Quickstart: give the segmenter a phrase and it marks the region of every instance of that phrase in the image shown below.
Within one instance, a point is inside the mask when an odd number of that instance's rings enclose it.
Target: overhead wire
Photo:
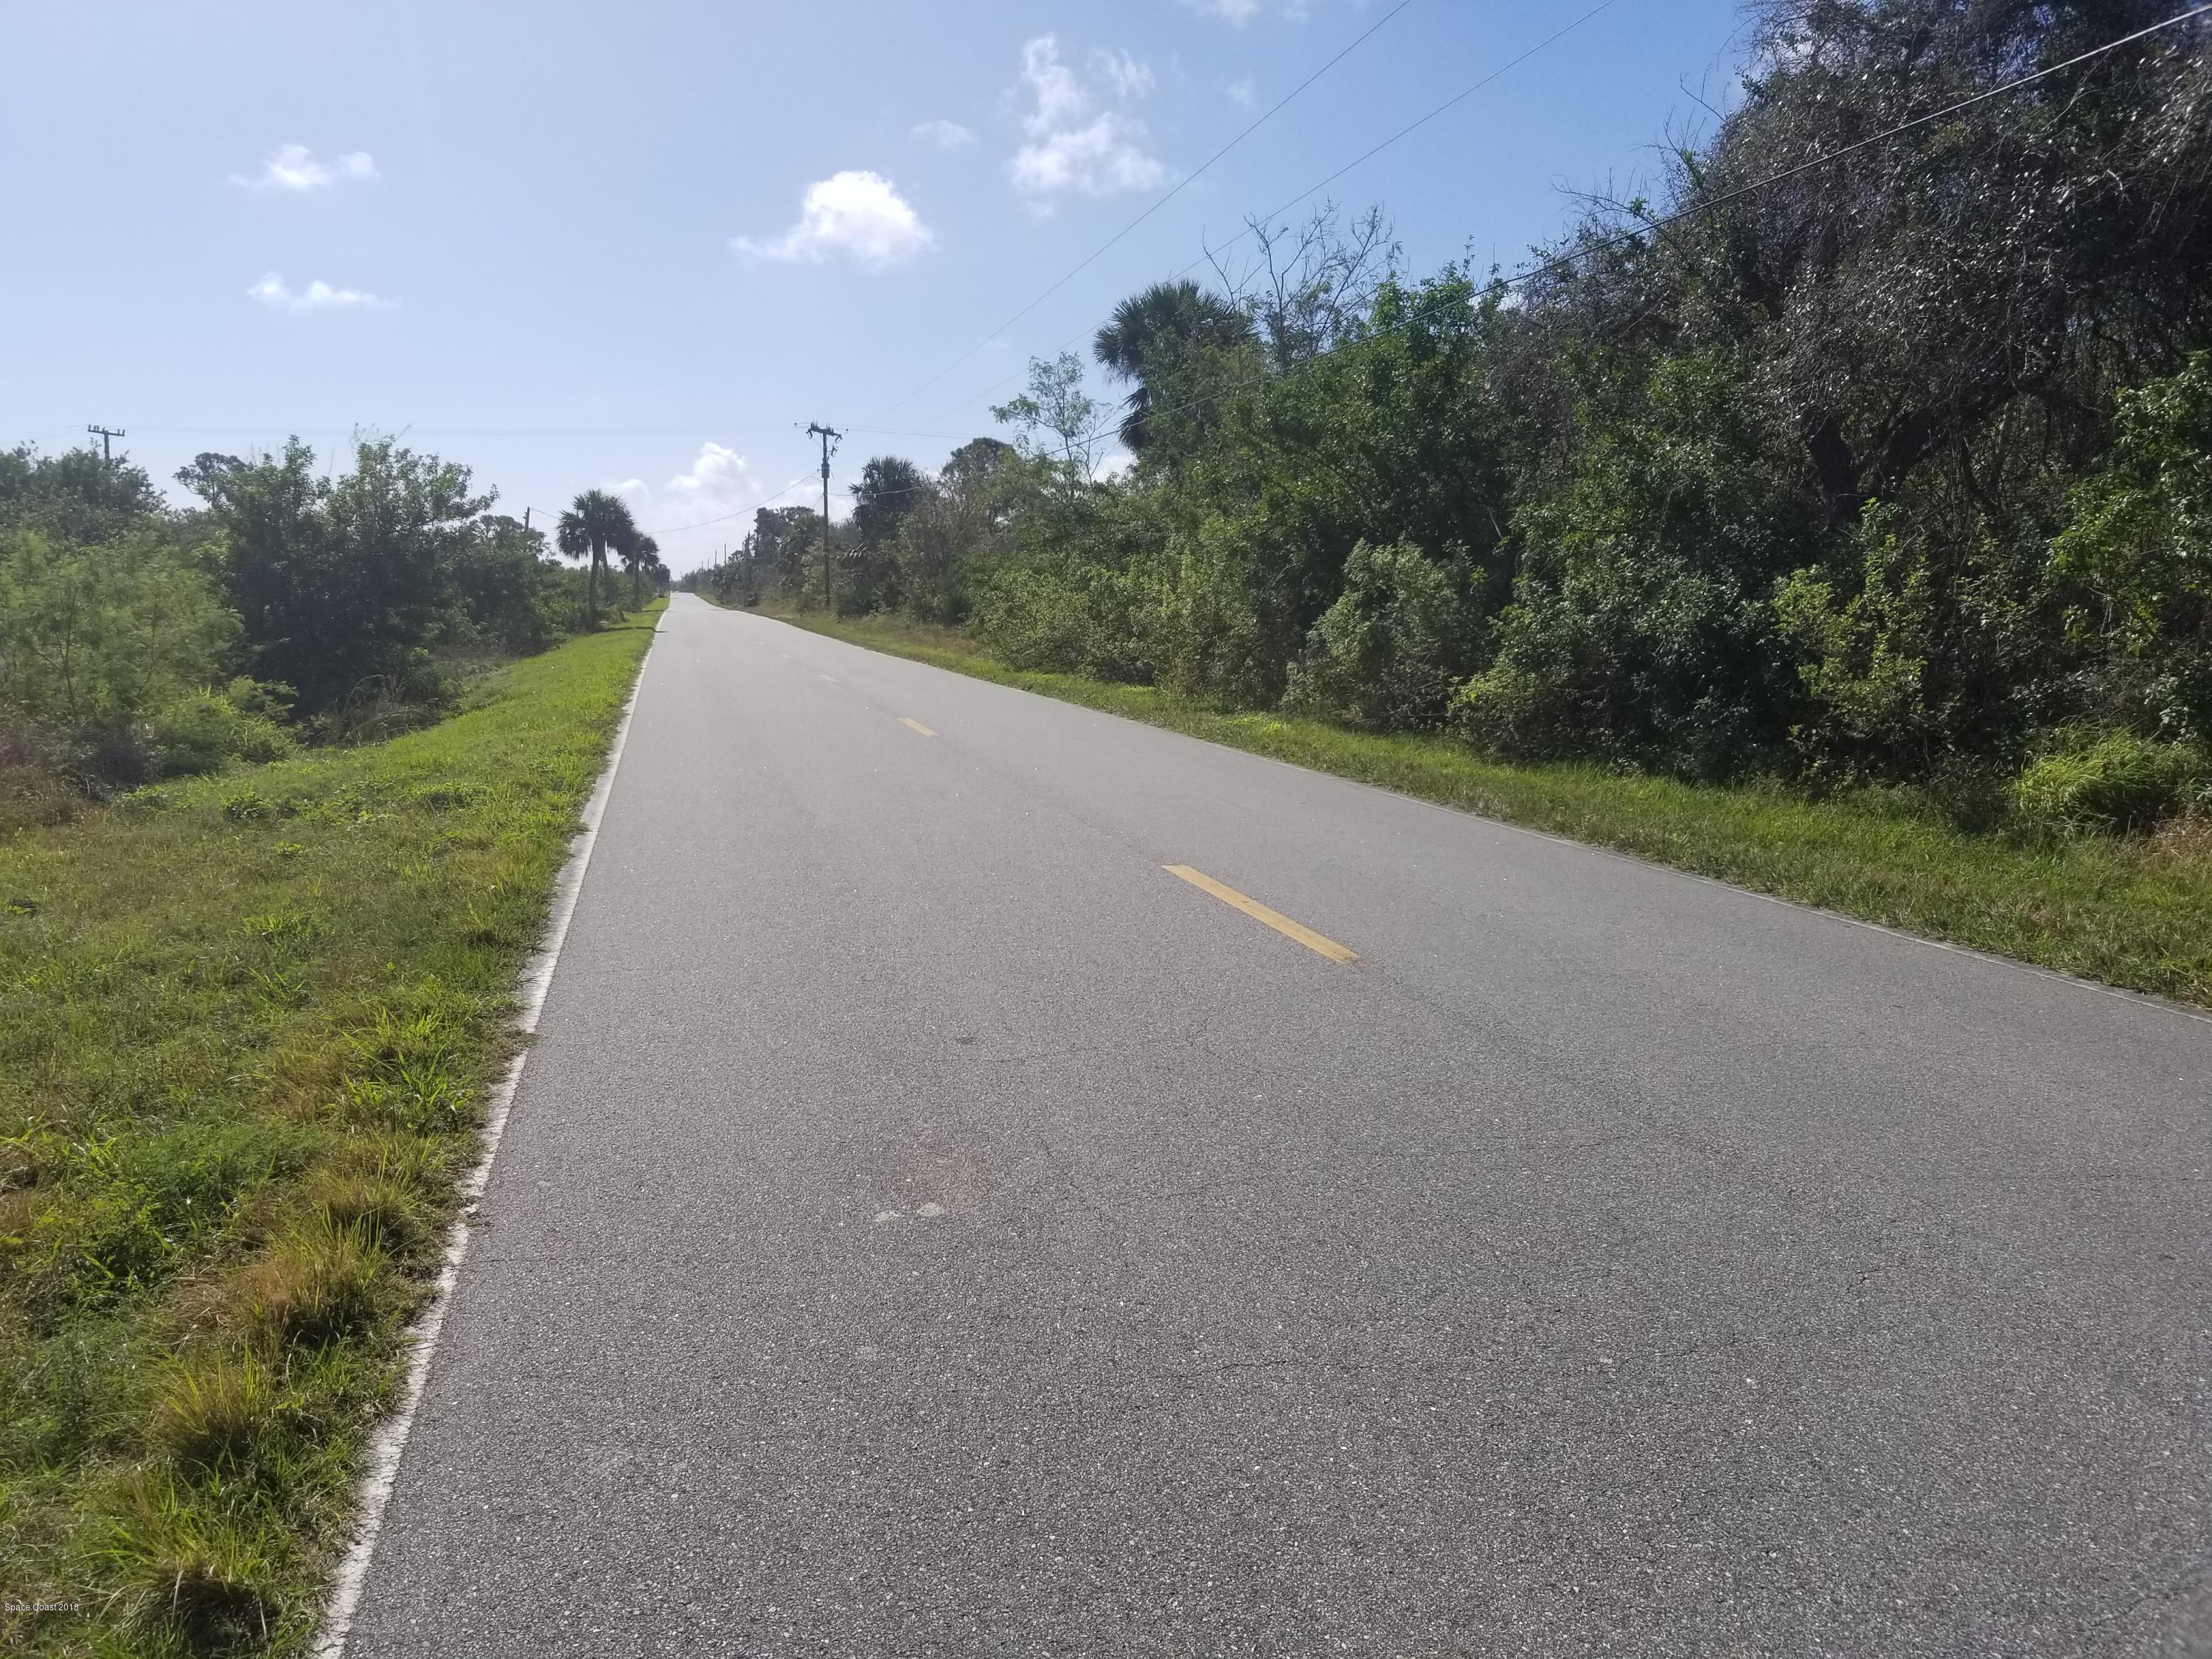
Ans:
[[[500,428],[432,428],[410,426],[402,429],[405,434],[421,438],[595,438],[624,436],[678,436],[696,434],[782,432],[789,429],[790,422],[733,424],[707,421],[678,425],[644,427]],[[362,424],[346,428],[292,427],[279,423],[259,426],[216,427],[186,425],[140,425],[134,431],[168,435],[255,436],[280,433],[300,436],[341,437],[374,428]],[[963,434],[929,430],[856,426],[848,429],[875,435],[954,440]]]
[[[1322,179],[1247,222],[1246,227],[1218,246],[1209,247],[1199,258],[1170,274],[1164,281],[1174,283],[1211,262],[1254,233],[1254,223],[1265,224],[1310,198],[1373,158],[1491,85],[1618,3],[1620,0],[1602,0],[1596,5],[1328,175]],[[1022,378],[1027,370],[1018,370],[958,403],[927,417],[938,421]],[[1088,326],[1054,348],[1055,356],[1092,333]]]
[[[2212,13],[2212,3],[2208,2],[2057,63],[1958,100],[1747,185],[1667,215],[1647,219],[1632,228],[1589,242],[1509,276],[1493,279],[1481,290],[1485,295],[1504,293],[1565,270],[1592,255],[1642,240],[1976,106],[2051,78],[2156,34]],[[1267,381],[1266,376],[1256,376],[1148,416],[1152,418],[1188,411]],[[1468,301],[1456,298],[1417,309],[1379,332],[1386,333],[1415,325]],[[1063,445],[1063,458],[1072,459],[1077,445],[1094,443],[1117,423],[1109,419]]]
[[[1179,194],[1413,3],[1413,0],[1401,0],[1201,163],[1092,252],[957,357],[883,410],[878,418],[887,417],[983,349],[988,344],[1083,271]]]

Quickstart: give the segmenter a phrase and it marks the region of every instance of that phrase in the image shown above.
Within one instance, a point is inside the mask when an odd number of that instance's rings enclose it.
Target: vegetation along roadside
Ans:
[[[958,630],[880,617],[842,619],[770,606],[767,613],[832,637],[1643,858],[1861,919],[2205,1007],[2212,1007],[2212,828],[2198,818],[2173,822],[2155,837],[2016,824],[2001,830],[1969,831],[1910,789],[1869,789],[1821,801],[1771,781],[1720,787],[1583,763],[1517,763],[1489,758],[1447,734],[1365,732],[1316,719],[1215,708],[1153,687],[1006,667]]]
[[[655,604],[626,623],[572,640],[475,680],[449,718],[376,744],[311,748],[269,763],[162,781],[0,840],[0,1522],[9,1608],[0,1615],[0,1650],[24,1654],[297,1652],[312,1636],[367,1435],[399,1381],[404,1327],[428,1293],[459,1181],[477,1158],[484,1095],[514,1047],[513,990],[658,616]]]
[[[1031,359],[1024,388],[991,410],[1008,438],[973,437],[933,470],[887,453],[860,465],[846,514],[764,502],[745,536],[687,583],[727,603],[764,605],[980,672],[1911,929],[2203,1004],[2212,930],[2212,19],[2169,3],[1750,3],[1741,87],[1705,123],[1668,133],[1638,186],[1584,197],[1558,237],[1512,264],[1410,267],[1382,207],[1254,218],[1207,267],[1128,293],[1078,354]]]

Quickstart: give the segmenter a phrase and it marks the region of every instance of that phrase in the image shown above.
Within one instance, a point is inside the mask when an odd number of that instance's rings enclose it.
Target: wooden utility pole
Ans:
[[[820,473],[822,482],[823,554],[824,574],[824,605],[834,617],[833,562],[830,515],[830,489],[831,444],[845,434],[823,425],[811,422],[806,429],[811,435],[818,435],[822,441],[822,458]]]
[[[128,435],[123,429],[112,429],[94,424],[88,426],[87,430],[89,434],[101,435],[103,441],[103,463],[112,465],[112,440]]]

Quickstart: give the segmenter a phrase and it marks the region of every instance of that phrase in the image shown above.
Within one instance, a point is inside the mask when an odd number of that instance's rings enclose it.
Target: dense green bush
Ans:
[[[33,528],[0,533],[0,700],[34,718],[48,718],[87,734],[125,727],[154,714],[198,685],[224,679],[240,637],[237,619],[224,604],[204,554],[148,526],[94,547],[56,540]]]
[[[1356,545],[1345,567],[1342,593],[1310,630],[1305,655],[1292,667],[1283,705],[1291,711],[1337,718],[1372,730],[1413,729],[1437,725],[1443,720],[1471,652],[1462,574],[1407,542],[1376,548],[1363,541]]]
[[[973,602],[976,632],[1004,661],[1027,667],[1149,684],[1157,672],[1161,627],[1161,577],[1155,545],[1159,523],[1121,486],[1067,496],[1045,475],[1024,470],[1001,481],[1005,498],[1015,505],[1023,546],[978,571]]]
[[[544,557],[544,538],[471,494],[467,471],[377,440],[356,445],[351,471],[331,479],[314,473],[313,453],[295,441],[278,457],[202,456],[182,477],[210,504],[206,513],[173,513],[138,469],[85,449],[48,459],[24,447],[0,453],[0,781],[17,801],[0,807],[0,825],[52,816],[21,805],[71,787],[100,790],[282,756],[303,734],[338,740],[386,735],[434,718],[470,661],[538,652],[583,623],[585,579]]]
[[[266,686],[241,677],[220,690],[203,687],[166,706],[149,724],[147,736],[155,771],[165,776],[215,772],[234,762],[258,764],[285,757],[297,750],[297,741],[283,720],[289,701],[285,688]]]
[[[146,471],[125,459],[109,460],[101,452],[87,447],[53,456],[41,456],[26,443],[0,453],[0,530],[22,527],[39,530],[52,541],[68,544],[99,543],[158,520],[164,511],[161,498]]]
[[[2032,763],[2013,788],[2016,811],[2027,823],[2063,830],[2144,830],[2201,801],[2212,805],[2212,771],[2203,751],[2192,745],[2154,741],[2124,732],[2090,740],[2077,740]]]
[[[453,571],[489,501],[471,495],[468,471],[375,439],[356,444],[354,471],[333,479],[316,474],[313,451],[295,439],[278,455],[250,459],[204,454],[181,477],[207,503],[227,542],[223,576],[228,597],[242,619],[255,673],[295,688],[301,714],[315,717],[372,694],[432,703],[440,690],[432,648],[453,607]]]
[[[530,655],[544,650],[582,625],[584,574],[556,565],[543,556],[539,539],[511,518],[487,516],[453,546],[448,574],[458,605],[446,631],[455,644],[483,647],[507,656]]]
[[[2057,569],[2087,589],[2070,617],[2075,635],[2147,666],[2137,714],[2169,737],[2212,738],[2212,352],[2198,351],[2181,372],[2119,394],[2117,441],[2100,467],[2072,492],[2070,521],[2054,542]]]

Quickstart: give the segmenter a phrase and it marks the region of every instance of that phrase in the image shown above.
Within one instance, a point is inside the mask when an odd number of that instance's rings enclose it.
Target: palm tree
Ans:
[[[579,493],[570,508],[561,514],[556,531],[556,544],[563,557],[588,560],[586,611],[586,630],[597,629],[598,573],[605,564],[609,549],[623,547],[639,534],[628,505],[606,491],[594,489]]]
[[[617,550],[630,572],[633,610],[642,605],[641,582],[642,573],[659,562],[658,543],[651,535],[633,530],[632,533]]]
[[[1212,351],[1235,349],[1252,338],[1250,322],[1240,308],[1188,280],[1158,283],[1121,301],[1095,337],[1093,349],[1097,361],[1119,379],[1137,383],[1126,402],[1121,438],[1133,452],[1142,449],[1148,438],[1147,420],[1155,392],[1164,380]]]

